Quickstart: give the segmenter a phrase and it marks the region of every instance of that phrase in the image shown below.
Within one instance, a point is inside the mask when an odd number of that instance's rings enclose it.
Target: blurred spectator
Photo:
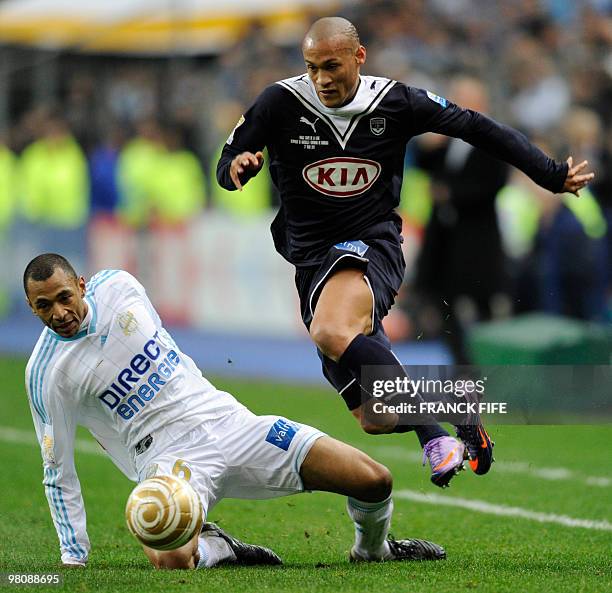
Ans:
[[[64,112],[71,130],[77,140],[86,153],[90,152],[97,142],[97,130],[93,124],[96,120],[96,104],[95,100],[96,86],[94,75],[80,69],[69,81],[68,93],[65,102]]]
[[[557,68],[548,55],[542,52],[543,48],[541,43],[532,38],[523,37],[515,40],[511,48],[511,79],[514,87],[510,101],[510,107],[514,121],[518,127],[533,133],[542,133],[547,131],[559,122],[566,112],[569,106],[571,98],[567,82],[560,74]]]
[[[542,212],[540,226],[536,241],[535,253],[538,285],[540,299],[539,308],[549,312],[594,321],[604,321],[606,314],[606,282],[608,270],[608,260],[607,247],[604,238],[606,226],[600,210],[592,196],[588,201],[582,196],[583,205],[574,211],[574,201],[565,202],[550,194],[541,197],[542,203]],[[591,207],[588,211],[584,206],[588,203]]]
[[[417,265],[416,290],[426,297],[446,323],[447,329],[444,334],[457,364],[469,364],[464,344],[463,324],[478,320],[488,320],[498,311],[507,287],[503,252],[495,211],[495,196],[506,182],[508,166],[459,139],[430,135],[422,139],[416,165],[430,173],[432,181],[433,210],[425,231],[424,241]],[[486,113],[489,109],[487,92],[481,81],[464,75],[453,80],[449,94],[450,99],[463,107]],[[506,305],[503,312],[509,312]]]
[[[217,78],[222,87],[224,99],[237,100],[245,104],[250,104],[260,91],[261,87],[274,82],[290,74],[292,66],[287,59],[287,53],[270,42],[267,30],[263,23],[255,18],[250,24],[239,41],[228,51],[221,56],[216,74]]]
[[[17,124],[11,134],[13,147],[18,155],[29,145],[39,138],[39,137],[51,110],[48,105],[38,105],[22,114]]]
[[[595,111],[588,109],[576,107],[570,111],[564,123],[562,131],[565,137],[565,144],[573,150],[579,160],[588,159],[591,168],[597,172],[597,176],[589,188],[602,210],[602,214],[607,226],[606,247],[609,259],[612,255],[612,199],[612,131],[608,132],[608,147],[605,141],[603,121]],[[582,209],[586,210],[588,202],[583,195],[581,200],[571,204],[576,215],[580,217]],[[605,273],[609,296],[612,300],[612,260],[610,260]],[[595,224],[590,223],[586,229],[589,236],[597,240],[603,233],[598,231]],[[603,223],[599,222],[599,228],[603,227]],[[584,216],[580,220],[587,220]]]
[[[145,255],[141,254],[140,269],[148,267],[148,284],[161,312],[174,324],[187,324],[190,296],[189,291],[175,290],[183,278],[193,277],[194,263],[193,248],[188,238],[190,229],[197,223],[198,215],[204,207],[206,199],[204,175],[201,164],[195,154],[185,148],[180,129],[174,126],[166,126],[163,132],[163,149],[155,156],[156,168],[151,171],[149,215],[150,229],[154,232],[150,235]],[[166,270],[165,279],[150,271],[157,266],[162,267]]]
[[[572,151],[576,156],[577,161],[588,160],[591,167],[598,172],[598,178],[604,178],[607,172],[601,168],[604,149],[602,139],[603,128],[600,119],[595,112],[585,108],[575,107],[570,110],[564,119],[562,129],[564,133],[567,149]]]
[[[20,196],[19,203],[22,214],[29,222],[43,224],[58,228],[71,229],[77,228],[85,224],[89,210],[89,180],[86,157],[69,130],[65,120],[55,111],[49,114],[43,124],[42,137],[26,147],[20,158],[19,171]]]
[[[0,237],[11,224],[13,220],[16,208],[17,188],[17,158],[8,146],[6,140],[0,132]]]
[[[13,152],[9,149],[0,131],[0,252],[4,254],[9,253],[8,249],[10,240],[9,235],[9,230],[14,218],[15,212],[17,188],[16,185],[17,180],[16,171],[17,160]],[[8,288],[10,284],[9,271],[9,267],[3,264],[0,268],[0,318],[6,313],[9,307],[9,299]]]
[[[116,211],[120,202],[118,182],[118,167],[120,151],[125,141],[123,129],[115,124],[111,124],[102,144],[96,147],[91,154],[89,160],[91,184],[91,211],[92,215],[102,214],[113,215]]]
[[[567,194],[561,197],[542,190],[519,171],[513,173],[511,181],[498,195],[497,204],[506,248],[512,262],[513,294],[516,312],[524,312],[536,309],[593,321],[603,321],[606,314],[606,283],[610,259],[606,243],[607,224],[598,204],[589,190],[582,190],[580,198]]]
[[[205,180],[201,165],[195,154],[185,148],[180,129],[170,126],[165,129],[163,136],[165,151],[157,156],[157,167],[153,172],[150,180],[152,194],[150,207],[155,221],[164,224],[174,224],[187,222],[197,216],[205,204]]]
[[[149,119],[139,123],[136,136],[125,145],[119,156],[119,177],[120,197],[119,210],[122,219],[130,225],[137,228],[144,228],[155,222],[170,224],[185,222],[197,215],[205,204],[205,180],[201,165],[195,154],[185,148],[180,129],[170,125],[163,129],[156,120]]]
[[[113,117],[119,121],[129,124],[145,119],[154,117],[158,110],[158,103],[156,90],[155,71],[152,67],[125,67],[114,74],[106,91],[106,99]]]
[[[154,192],[153,181],[164,155],[165,149],[162,131],[158,122],[153,119],[147,119],[137,123],[137,133],[122,149],[119,156],[118,175],[121,200],[119,206],[120,217],[128,224],[135,227],[146,227],[150,221]]]

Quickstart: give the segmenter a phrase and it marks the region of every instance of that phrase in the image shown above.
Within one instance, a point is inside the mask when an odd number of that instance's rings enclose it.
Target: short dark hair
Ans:
[[[25,269],[23,277],[23,284],[26,295],[28,294],[27,287],[28,281],[31,279],[35,281],[43,281],[52,276],[57,268],[61,268],[71,277],[77,280],[77,275],[74,269],[67,259],[58,254],[52,253],[45,253],[38,256],[31,260]]]

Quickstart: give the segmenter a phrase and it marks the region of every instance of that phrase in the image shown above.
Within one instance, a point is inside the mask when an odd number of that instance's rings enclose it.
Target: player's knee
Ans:
[[[353,333],[343,330],[329,323],[321,322],[315,319],[312,323],[310,329],[310,334],[313,341],[324,355],[337,362],[340,358],[354,337]]]
[[[378,466],[376,478],[376,488],[378,493],[380,494],[381,498],[386,498],[391,495],[392,490],[393,486],[393,477],[389,469],[379,463]]]
[[[363,472],[363,483],[362,481],[363,493],[360,498],[366,501],[377,502],[385,499],[391,494],[393,483],[392,473],[383,465],[369,458]]]
[[[176,570],[193,568],[193,564],[192,557],[188,554],[169,551],[167,552],[159,553],[155,558],[151,560],[156,569],[165,569]]]

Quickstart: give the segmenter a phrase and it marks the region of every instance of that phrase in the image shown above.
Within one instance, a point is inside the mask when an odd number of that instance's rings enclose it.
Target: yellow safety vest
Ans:
[[[4,146],[0,145],[0,230],[8,227],[12,222],[15,213],[17,186],[17,159],[10,149]]]
[[[158,167],[150,181],[153,200],[152,205],[157,216],[162,222],[171,223],[185,222],[198,214],[205,205],[205,179],[199,159],[190,151],[184,149],[176,151],[166,152],[163,157],[158,159]]]
[[[60,228],[76,228],[86,223],[89,211],[89,175],[86,158],[81,148],[71,136],[66,136],[63,140],[52,142],[44,138],[29,145],[21,155],[19,166],[20,203],[24,217],[31,222],[46,224]]]
[[[118,208],[120,216],[126,223],[136,227],[145,226],[149,223],[154,197],[154,180],[165,155],[165,149],[158,144],[142,138],[135,138],[126,144],[120,153],[118,163],[118,178],[120,194],[120,202]]]

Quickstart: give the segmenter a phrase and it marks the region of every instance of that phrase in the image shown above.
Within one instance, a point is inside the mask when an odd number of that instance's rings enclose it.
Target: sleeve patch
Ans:
[[[240,127],[245,121],[244,115],[241,115],[241,116],[238,121],[227,140],[226,144],[230,145],[232,144],[234,139],[234,135],[238,127]]]
[[[429,98],[431,100],[439,104],[444,108],[446,108],[448,103],[446,99],[429,91],[426,91]]]
[[[48,427],[45,427],[45,433],[43,437],[42,444],[42,451],[44,463],[48,465],[55,465],[56,463],[55,455],[54,450],[54,440],[52,435],[47,433]]]

